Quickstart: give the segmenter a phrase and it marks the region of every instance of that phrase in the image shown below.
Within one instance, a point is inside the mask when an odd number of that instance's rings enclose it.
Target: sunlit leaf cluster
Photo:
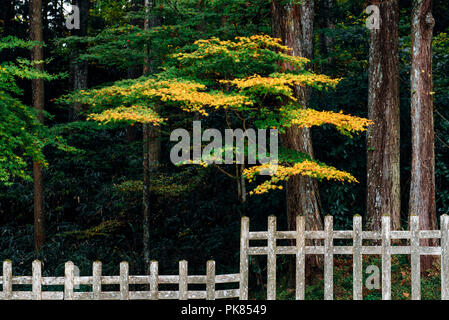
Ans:
[[[373,122],[365,118],[343,114],[342,111],[338,113],[329,111],[319,111],[312,109],[297,109],[290,112],[291,124],[303,128],[309,128],[315,126],[320,126],[326,124],[331,124],[341,133],[345,135],[351,136],[352,133],[364,132]]]
[[[265,171],[270,173],[270,178],[257,186],[249,194],[262,194],[275,189],[283,189],[282,183],[288,180],[293,176],[300,175],[318,179],[321,180],[325,179],[329,180],[333,180],[341,182],[359,182],[351,174],[337,169],[331,166],[324,165],[314,161],[304,160],[290,166],[278,165],[274,165],[270,163],[252,167],[244,171],[244,174],[251,183],[255,177],[255,176]]]

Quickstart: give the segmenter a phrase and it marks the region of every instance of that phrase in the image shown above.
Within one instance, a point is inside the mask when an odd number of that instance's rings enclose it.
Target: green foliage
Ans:
[[[19,97],[24,92],[16,83],[17,78],[30,80],[35,79],[54,80],[64,75],[52,76],[34,68],[34,64],[43,62],[31,62],[28,60],[19,58],[14,62],[4,62],[0,64],[0,183],[5,183],[10,185],[12,180],[17,177],[29,180],[31,179],[29,173],[27,163],[27,158],[46,164],[42,151],[43,147],[48,144],[52,144],[67,150],[71,149],[64,145],[64,142],[51,135],[49,131],[37,121],[35,112],[29,107],[23,104]],[[29,48],[36,43],[25,41],[12,37],[0,38],[0,51],[6,49],[25,48]]]

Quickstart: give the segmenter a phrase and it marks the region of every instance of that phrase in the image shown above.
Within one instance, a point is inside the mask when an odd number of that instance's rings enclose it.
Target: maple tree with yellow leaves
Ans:
[[[326,90],[335,88],[341,79],[333,79],[325,75],[313,73],[305,70],[308,59],[290,55],[290,49],[282,45],[280,40],[264,35],[256,35],[249,37],[237,37],[233,41],[214,38],[196,41],[193,45],[182,49],[170,57],[159,74],[134,80],[121,81],[105,88],[76,92],[63,98],[61,101],[83,103],[91,106],[88,119],[103,122],[119,121],[149,123],[156,126],[163,125],[171,115],[173,105],[182,111],[208,117],[211,113],[222,114],[228,128],[276,128],[281,134],[289,126],[309,127],[329,124],[335,126],[340,133],[350,136],[354,133],[366,131],[372,121],[346,114],[305,108],[299,104],[295,96],[295,86],[308,86],[318,90]],[[269,178],[249,193],[260,194],[275,189],[282,189],[282,183],[291,176],[300,174],[319,179],[326,179],[345,182],[358,182],[351,174],[311,159],[303,154],[286,150],[281,150],[279,162]],[[241,184],[244,177],[252,182],[257,174],[267,169],[267,164],[247,168],[243,165],[235,164],[237,169],[235,176],[220,167],[221,171],[234,178]],[[288,71],[281,66],[289,65]]]

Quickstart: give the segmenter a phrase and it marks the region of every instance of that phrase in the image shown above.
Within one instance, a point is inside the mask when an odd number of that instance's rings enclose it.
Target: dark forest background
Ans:
[[[88,67],[88,88],[100,86],[132,76],[133,69],[141,63],[140,56],[117,49],[108,39],[107,31],[131,25],[142,26],[142,1],[91,0],[86,35],[90,41],[77,41],[76,32],[65,27],[63,1],[43,0],[44,56],[51,59],[44,68],[51,74],[68,73],[67,77],[45,82],[45,124],[81,152],[65,152],[49,146],[43,151],[49,165],[44,171],[45,190],[46,241],[41,254],[34,253],[33,236],[33,183],[16,178],[7,186],[0,185],[0,261],[11,258],[16,274],[30,274],[32,260],[39,258],[44,262],[44,274],[62,275],[65,261],[72,260],[81,270],[81,274],[90,274],[92,261],[102,260],[104,274],[118,274],[120,261],[129,261],[132,274],[145,273],[142,252],[142,126],[114,125],[100,126],[95,122],[73,117],[71,107],[58,104],[55,99],[73,90],[72,62],[83,54]],[[192,166],[176,167],[171,164],[169,133],[180,124],[175,121],[162,129],[161,167],[151,176],[151,259],[159,261],[161,273],[176,273],[179,259],[187,259],[190,273],[204,273],[207,259],[215,259],[218,273],[238,271],[240,222],[241,216],[250,216],[252,230],[266,230],[267,217],[272,214],[278,217],[279,230],[287,229],[285,191],[279,190],[262,195],[248,196],[244,204],[239,201],[235,182],[215,169]],[[344,78],[334,91],[313,93],[310,105],[367,118],[369,31],[365,26],[367,0],[337,0],[332,14],[336,28],[326,29],[322,1],[316,1],[314,49],[312,64],[314,72]],[[167,1],[160,0],[153,9],[161,24],[175,31],[157,34],[151,42],[151,72],[157,72],[167,51],[213,36],[225,39],[262,33],[272,34],[269,0]],[[366,134],[355,135],[352,139],[335,134],[335,129],[325,126],[312,130],[316,158],[328,164],[352,173],[361,183],[318,182],[323,215],[332,214],[337,229],[352,229],[353,214],[366,215]],[[449,91],[447,74],[449,70],[449,10],[449,3],[444,0],[435,0],[433,12],[435,18],[433,63],[435,102],[436,202],[437,216],[449,212]],[[410,122],[410,29],[411,1],[400,1],[399,54],[401,121],[401,193],[403,229],[407,227],[411,151]],[[12,35],[24,39],[29,39],[29,1],[0,0],[0,37]],[[13,60],[18,56],[29,57],[29,49],[17,49],[0,53],[0,62]],[[22,102],[32,106],[30,80],[17,80],[23,90]],[[325,36],[332,36],[336,44],[332,52],[326,52],[323,42]],[[260,260],[250,266],[256,274],[264,274],[264,263]],[[208,125],[219,127],[221,119],[211,117]],[[123,34],[134,40],[136,34],[130,29]]]

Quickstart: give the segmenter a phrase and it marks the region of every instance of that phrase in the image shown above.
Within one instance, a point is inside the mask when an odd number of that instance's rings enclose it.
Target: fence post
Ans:
[[[188,262],[185,260],[181,260],[183,261],[179,261],[179,300],[187,300],[188,298]]]
[[[390,220],[390,216],[384,215],[382,218],[382,300],[391,300],[391,237]]]
[[[153,300],[157,300],[158,298],[158,262],[153,260],[153,261],[150,262],[150,285],[151,299]]]
[[[296,300],[305,300],[305,217],[298,215],[296,218]]]
[[[215,275],[216,277],[215,270],[215,261],[211,260],[207,262],[207,274],[206,279],[207,277],[206,284],[207,296],[207,300],[215,300]]]
[[[363,300],[363,292],[362,275],[363,271],[362,268],[363,262],[361,250],[363,245],[362,238],[362,217],[359,215],[355,215],[353,218],[353,300]]]
[[[74,286],[74,265],[72,261],[69,261],[65,263],[65,272],[64,293],[64,300],[73,300],[74,296],[74,290],[73,292]]]
[[[449,216],[445,214],[440,217],[441,244],[440,242],[441,250],[441,300],[449,300]]]
[[[272,215],[268,217],[268,243],[267,264],[267,300],[276,300],[276,216]]]
[[[239,293],[240,291],[239,298],[241,300],[248,300],[248,280],[249,258],[248,252],[249,244],[249,218],[245,216],[241,218],[241,224],[240,247],[240,274]]]
[[[120,299],[123,300],[129,300],[129,266],[128,262],[124,261],[120,263]]]
[[[411,282],[412,286],[411,290],[412,296],[412,300],[420,300],[421,293],[420,276],[420,237],[419,220],[419,216],[412,214],[410,217],[410,230],[411,238],[410,242],[411,248]]]
[[[100,300],[101,298],[101,285],[102,267],[102,263],[99,261],[94,261],[93,264],[92,274],[93,276],[92,284],[93,298],[95,300]]]
[[[42,280],[41,265],[42,267],[41,261],[37,260],[34,260],[32,264],[32,299],[35,300],[42,300],[42,287],[41,289]]]
[[[324,300],[333,300],[333,217],[329,215],[325,217],[325,238],[324,269]]]
[[[3,263],[3,299],[6,300],[11,300],[12,298],[12,264],[11,260],[5,260]]]

